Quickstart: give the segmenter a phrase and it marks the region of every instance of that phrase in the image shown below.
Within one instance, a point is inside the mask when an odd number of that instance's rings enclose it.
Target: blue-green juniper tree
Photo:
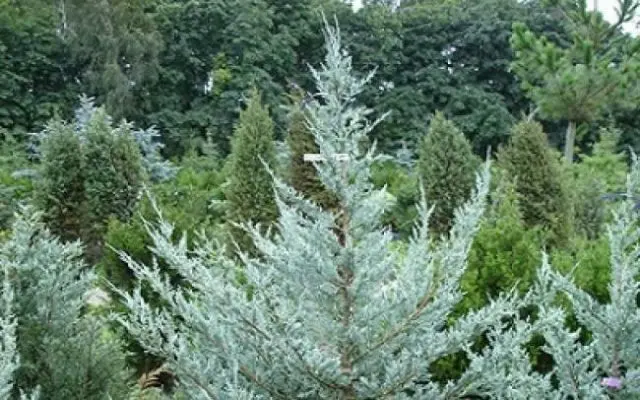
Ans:
[[[419,208],[419,221],[403,256],[392,250],[392,233],[379,222],[390,201],[385,189],[374,189],[370,177],[372,164],[381,158],[373,148],[364,151],[362,144],[379,120],[368,121],[369,109],[355,105],[355,98],[374,75],[358,78],[352,73],[351,59],[341,47],[339,29],[326,25],[326,59],[320,69],[311,69],[318,90],[308,108],[308,127],[314,137],[322,160],[315,163],[320,180],[339,199],[339,210],[331,212],[310,201],[274,176],[274,185],[279,214],[276,232],[266,233],[256,225],[245,225],[260,255],[254,257],[244,254],[235,262],[204,236],[194,251],[188,251],[186,237],[175,244],[173,226],[164,221],[149,227],[155,256],[185,279],[183,289],[174,288],[155,262],[145,266],[121,254],[138,279],[159,294],[167,306],[158,310],[144,300],[140,286],[131,293],[119,292],[130,314],[115,317],[149,352],[164,357],[191,399],[380,399],[384,398],[461,399],[476,396],[496,398],[524,399],[532,393],[552,392],[548,378],[534,374],[523,346],[534,334],[534,325],[517,318],[527,299],[520,299],[511,291],[451,322],[451,314],[463,297],[459,284],[466,267],[467,256],[484,209],[489,185],[489,165],[477,175],[476,186],[468,201],[455,212],[452,230],[441,241],[432,240],[427,226],[431,210],[423,200]],[[471,363],[458,380],[438,384],[429,374],[429,366],[442,357],[463,351]],[[484,333],[491,345],[475,352],[471,346]],[[252,295],[235,278],[239,262]]]

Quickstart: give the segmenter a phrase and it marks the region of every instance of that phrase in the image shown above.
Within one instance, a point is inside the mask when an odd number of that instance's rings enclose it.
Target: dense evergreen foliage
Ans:
[[[501,165],[508,176],[516,181],[516,189],[520,199],[524,221],[529,227],[540,226],[551,232],[553,241],[559,244],[566,241],[571,233],[572,216],[571,205],[567,189],[563,180],[564,171],[559,158],[549,146],[541,125],[537,122],[523,121],[514,126],[510,142],[499,154]]]
[[[294,109],[291,115],[289,131],[288,130],[287,142],[290,152],[289,156],[288,179],[292,187],[297,191],[309,199],[326,208],[331,208],[336,206],[336,200],[334,195],[325,188],[317,174],[316,168],[313,163],[305,159],[305,154],[318,154],[318,147],[311,132],[308,127],[308,119],[304,108],[300,109]],[[300,99],[301,107],[306,107],[304,104],[305,99]]]
[[[263,224],[263,228],[267,228],[275,221],[277,213],[269,168],[273,168],[275,161],[275,150],[273,132],[273,123],[267,109],[262,105],[259,93],[253,89],[248,99],[246,108],[241,112],[232,140],[232,149],[227,168],[231,171],[229,181],[225,191],[225,196],[228,202],[227,217],[232,238],[241,251],[252,251],[253,247],[247,233],[236,225],[248,222]]]
[[[600,2],[601,10],[616,2],[619,13],[607,19],[587,1],[569,0],[161,0],[0,0],[0,263],[3,283],[0,299],[0,399],[341,399],[624,400],[640,398],[638,354],[638,211],[640,207],[639,114],[640,38],[629,30],[640,12],[640,0]],[[320,156],[315,162],[305,161],[305,153]]]
[[[55,233],[65,240],[83,239],[87,245],[87,255],[92,262],[97,260],[102,250],[102,238],[106,232],[106,225],[109,219],[114,217],[125,221],[129,218],[139,197],[145,175],[142,156],[130,125],[123,123],[115,129],[112,125],[110,119],[103,109],[96,109],[86,115],[78,114],[75,126],[59,121],[53,121],[41,135],[41,143],[39,149],[41,159],[40,172],[37,181],[39,204],[45,212],[47,222]]]
[[[435,230],[441,233],[449,231],[454,215],[454,211],[468,199],[473,186],[475,171],[478,163],[473,154],[470,145],[461,131],[450,121],[446,120],[441,113],[437,113],[432,120],[427,134],[420,145],[418,167],[423,183],[427,201],[436,207],[431,220]]]
[[[63,244],[49,232],[39,220],[40,215],[26,208],[13,224],[12,237],[0,246],[0,261],[9,277],[13,293],[12,306],[17,321],[16,340],[21,363],[16,374],[15,388],[30,391],[38,390],[43,398],[100,399],[108,394],[115,398],[122,398],[129,390],[127,370],[123,353],[118,339],[106,330],[106,326],[100,318],[86,313],[85,297],[94,283],[93,272],[86,272],[82,256],[82,250],[78,243]]]

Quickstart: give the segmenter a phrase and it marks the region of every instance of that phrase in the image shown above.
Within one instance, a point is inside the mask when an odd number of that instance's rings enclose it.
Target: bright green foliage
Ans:
[[[569,120],[565,142],[565,159],[572,163],[577,124],[594,121],[612,107],[633,105],[640,71],[638,56],[640,52],[640,40],[621,36],[617,30],[621,24],[630,21],[634,16],[639,3],[634,0],[619,0],[617,5],[619,13],[616,22],[612,25],[605,21],[601,13],[589,11],[587,1],[555,0],[556,4],[567,17],[573,35],[571,44],[565,49],[544,37],[535,35],[523,24],[514,24],[514,31],[511,43],[516,55],[513,68],[522,81],[523,87],[545,117],[555,120]]]
[[[530,288],[536,277],[536,271],[540,263],[540,251],[543,242],[540,232],[525,226],[514,184],[505,180],[494,194],[492,205],[476,236],[469,254],[468,268],[462,279],[461,287],[467,293],[461,305],[464,310],[477,308],[483,306],[492,298],[515,287],[523,294]]]
[[[81,139],[74,131],[73,127],[60,121],[51,121],[48,126],[40,150],[41,157],[40,176],[37,182],[37,198],[39,207],[45,211],[44,219],[54,234],[66,240],[74,240],[82,237],[83,229],[87,226],[86,215],[86,197],[85,184],[87,173],[86,160]]]
[[[620,153],[617,148],[620,132],[615,129],[602,128],[600,132],[600,139],[594,144],[592,154],[580,156],[581,162],[573,166],[574,173],[572,194],[576,220],[576,231],[592,239],[598,237],[602,230],[602,226],[609,208],[607,203],[603,197],[619,192],[624,185],[627,169],[626,157],[624,153]]]
[[[536,229],[527,228],[522,219],[522,215],[518,207],[518,200],[514,184],[503,177],[492,193],[491,203],[475,237],[469,253],[468,266],[461,280],[461,288],[465,294],[463,299],[456,308],[456,316],[462,316],[471,310],[486,306],[491,299],[515,289],[520,294],[526,293],[531,287],[536,277],[536,272],[541,260],[540,248],[543,242],[541,232]],[[433,369],[433,374],[443,380],[460,376],[468,366],[468,361],[462,352],[440,361]],[[476,344],[480,349],[488,343],[481,337]],[[456,319],[451,319],[448,324],[453,324]]]
[[[418,399],[459,399],[473,397],[507,398],[515,387],[523,394],[551,392],[550,381],[537,380],[521,347],[531,336],[531,326],[523,321],[510,331],[503,322],[517,316],[522,302],[507,294],[460,318],[452,327],[445,327],[446,321],[463,296],[459,284],[466,267],[467,255],[480,221],[488,189],[488,166],[478,177],[476,188],[468,202],[457,211],[451,235],[436,243],[430,237],[428,230],[429,211],[422,200],[415,232],[402,257],[390,246],[393,236],[379,224],[389,200],[385,190],[375,190],[370,182],[371,166],[382,158],[362,148],[362,141],[378,122],[367,122],[368,108],[355,106],[354,98],[371,78],[355,78],[351,72],[351,60],[342,50],[337,29],[327,29],[327,58],[321,70],[312,70],[319,92],[310,109],[310,127],[325,161],[316,165],[323,184],[334,191],[340,201],[341,214],[330,213],[305,200],[281,180],[276,180],[279,215],[277,234],[264,234],[254,225],[249,228],[260,257],[241,257],[248,284],[255,288],[252,298],[247,298],[245,288],[235,284],[234,263],[206,239],[193,251],[189,251],[183,241],[173,244],[173,227],[165,221],[151,228],[155,254],[189,282],[189,290],[174,289],[154,265],[142,265],[123,254],[134,273],[162,297],[168,308],[156,313],[141,296],[139,287],[132,293],[120,293],[132,315],[119,321],[152,353],[164,356],[192,399],[314,398],[331,399],[408,398],[407,391],[412,391]],[[463,350],[472,361],[459,380],[443,385],[433,381],[428,368],[437,359]],[[469,347],[476,338],[488,331],[490,346],[479,354]],[[336,154],[349,154],[348,163],[339,159]]]
[[[584,155],[580,156],[580,166],[577,167],[580,174],[591,175],[602,181],[603,185],[603,189],[607,192],[620,191],[624,186],[628,168],[627,165],[627,156],[618,149],[621,132],[614,128],[602,128],[599,132],[599,139],[594,145],[590,155]]]
[[[12,219],[15,212],[17,212],[19,204],[32,198],[33,192],[33,182],[28,176],[27,172],[31,172],[26,168],[30,165],[27,158],[26,147],[20,141],[8,132],[3,131],[0,127],[0,230],[10,228]]]
[[[429,203],[435,203],[435,210],[431,220],[434,229],[441,234],[448,231],[453,220],[455,210],[469,198],[473,184],[475,171],[479,163],[473,154],[469,143],[462,132],[450,121],[446,119],[442,113],[436,113],[432,120],[427,134],[420,145],[418,167],[420,176],[423,183],[426,198]]]
[[[274,222],[277,216],[277,211],[275,202],[271,176],[267,168],[275,164],[275,149],[273,141],[273,124],[268,111],[261,103],[260,94],[254,89],[250,95],[246,108],[242,111],[232,139],[232,151],[229,159],[228,170],[230,175],[225,195],[228,202],[227,217],[230,224],[229,228],[233,239],[243,251],[251,251],[252,246],[249,238],[244,230],[234,225],[247,222],[260,223],[267,226]]]
[[[523,219],[527,227],[540,226],[550,231],[552,243],[560,246],[567,241],[571,233],[572,213],[570,199],[564,181],[564,173],[559,158],[548,145],[547,138],[539,123],[531,121],[523,121],[514,126],[510,143],[500,151],[499,156],[500,163],[508,177],[515,180]]]
[[[609,247],[608,239],[605,234],[600,237],[592,240],[581,238],[575,239],[570,247],[563,249],[557,249],[551,255],[551,262],[554,268],[558,271],[565,274],[572,273],[576,285],[591,295],[599,302],[606,303],[609,299],[608,285],[610,281],[610,265],[611,255]]]
[[[130,125],[123,123],[117,128],[112,127],[104,111],[100,108],[92,117],[86,126],[86,143],[84,150],[86,173],[84,184],[86,195],[87,220],[82,222],[89,226],[89,231],[84,238],[87,243],[90,260],[98,260],[101,246],[100,242],[106,231],[106,223],[111,217],[124,221],[128,220],[131,216],[136,203],[139,198],[145,177],[140,150],[134,138]]]
[[[0,264],[10,271],[11,283],[15,290],[15,313],[18,321],[17,340],[21,363],[16,376],[16,389],[30,391],[39,386],[43,399],[103,399],[109,394],[113,398],[122,398],[128,391],[127,383],[128,375],[120,345],[105,329],[106,325],[97,317],[84,313],[85,305],[84,296],[93,284],[93,275],[86,271],[82,259],[82,250],[78,243],[64,244],[50,234],[40,221],[40,215],[27,208],[17,219],[13,226],[11,239],[0,246]]]
[[[379,189],[386,185],[389,194],[393,196],[394,200],[393,206],[385,213],[382,219],[384,225],[390,226],[394,232],[403,240],[410,239],[418,214],[416,206],[419,202],[420,196],[420,191],[419,184],[416,174],[404,168],[396,162],[392,161],[386,161],[372,166],[371,177],[374,187]]]
[[[105,238],[106,244],[113,248],[125,251],[141,261],[152,262],[153,255],[149,248],[153,243],[145,227],[145,221],[152,222],[157,220],[159,211],[163,218],[171,221],[182,232],[195,235],[203,231],[209,235],[218,234],[224,216],[223,211],[216,208],[213,202],[221,200],[224,177],[217,162],[210,162],[204,157],[193,156],[187,159],[181,164],[181,168],[175,179],[151,187],[149,195],[142,198],[135,208],[133,218],[128,221],[111,219]],[[100,266],[103,276],[120,289],[131,290],[135,284],[131,271],[114,251],[106,251],[101,259]],[[194,244],[190,240],[189,247]]]

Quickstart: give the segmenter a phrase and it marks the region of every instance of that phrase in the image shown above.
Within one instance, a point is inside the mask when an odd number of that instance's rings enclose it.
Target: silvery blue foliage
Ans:
[[[41,214],[30,207],[22,207],[21,212],[17,214],[11,230],[11,238],[0,245],[0,263],[10,275],[16,294],[14,298],[5,281],[4,302],[12,304],[20,323],[20,330],[17,338],[23,352],[24,373],[35,376],[40,386],[34,393],[41,393],[44,398],[92,399],[103,398],[108,394],[120,396],[127,389],[128,372],[125,367],[124,356],[117,338],[104,336],[106,324],[98,317],[85,313],[87,292],[95,285],[96,274],[86,269],[82,257],[82,248],[80,242],[64,243],[50,233],[41,220]],[[6,343],[5,333],[3,328],[3,339]]]
[[[613,220],[608,226],[607,231],[611,254],[611,280],[609,284],[609,302],[605,304],[599,303],[587,293],[575,285],[571,279],[558,273],[551,268],[545,256],[540,270],[538,286],[547,288],[538,292],[547,294],[539,300],[541,320],[553,314],[559,319],[558,323],[547,325],[542,331],[547,342],[546,352],[553,355],[556,365],[553,373],[559,382],[559,398],[594,399],[634,399],[640,397],[640,309],[637,302],[640,297],[640,284],[637,279],[640,274],[640,228],[634,199],[640,191],[640,164],[634,153],[631,171],[628,176],[625,200],[618,205],[613,214]],[[579,323],[592,334],[586,345],[578,341],[578,332],[571,332],[560,323],[564,318],[564,311],[552,302],[555,293],[564,293],[569,300]]]
[[[13,375],[19,364],[19,358],[16,348],[16,328],[17,322],[13,313],[14,292],[10,282],[10,274],[7,266],[3,266],[3,282],[1,302],[2,314],[0,317],[0,399],[5,400],[9,399],[13,386]]]
[[[408,147],[407,143],[403,140],[400,144],[400,148],[396,150],[395,155],[396,162],[400,165],[408,169],[412,169],[415,164],[415,157],[416,159],[415,153],[412,149]]]
[[[540,393],[552,392],[549,378],[533,372],[523,347],[544,321],[534,325],[517,319],[520,308],[532,301],[532,294],[521,300],[511,292],[491,300],[488,305],[450,322],[451,314],[463,296],[459,284],[466,267],[467,256],[485,207],[489,183],[489,164],[477,175],[476,188],[467,203],[455,212],[455,223],[448,237],[434,241],[427,226],[431,210],[423,199],[419,207],[419,218],[405,255],[401,257],[391,247],[392,233],[381,226],[381,216],[390,203],[385,189],[375,190],[370,180],[370,168],[379,158],[373,148],[363,152],[362,141],[381,119],[369,122],[370,109],[355,105],[355,98],[373,76],[354,77],[349,56],[341,49],[339,28],[326,25],[326,60],[320,69],[312,69],[318,91],[309,105],[308,124],[325,161],[315,163],[323,183],[337,194],[342,210],[334,214],[305,199],[282,181],[274,177],[279,216],[276,233],[262,234],[258,226],[246,225],[261,256],[255,259],[241,253],[240,266],[204,236],[191,252],[184,236],[175,244],[173,226],[161,218],[158,225],[148,225],[155,257],[184,279],[185,285],[176,289],[154,261],[151,265],[142,265],[123,253],[122,258],[140,281],[160,295],[167,308],[155,309],[142,297],[141,285],[131,293],[117,290],[130,314],[113,316],[150,352],[165,358],[192,399],[409,399],[408,390],[414,391],[413,399],[463,399],[473,395],[502,399],[534,399]],[[461,351],[466,352],[472,364],[459,380],[442,385],[430,379],[429,367],[438,359]],[[491,345],[477,353],[470,346],[485,332]],[[237,267],[242,267],[247,286],[237,283]]]
[[[149,127],[151,128],[135,130],[134,135],[136,141],[140,147],[145,168],[153,181],[160,182],[172,179],[176,175],[178,168],[169,161],[164,159],[159,152],[165,145],[157,139],[161,136],[155,127]]]
[[[94,115],[97,109],[95,102],[93,97],[89,97],[83,94],[79,98],[80,106],[76,109],[74,113],[75,117],[75,128],[79,135],[84,139],[84,134],[85,128],[88,124],[91,119]],[[105,118],[107,118],[109,125],[112,122],[110,117],[105,114]]]

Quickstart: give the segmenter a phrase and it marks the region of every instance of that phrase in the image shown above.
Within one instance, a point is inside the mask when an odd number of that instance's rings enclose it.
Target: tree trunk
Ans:
[[[576,121],[569,121],[566,132],[564,154],[566,160],[570,165],[573,161],[574,155],[574,150],[576,131]]]

